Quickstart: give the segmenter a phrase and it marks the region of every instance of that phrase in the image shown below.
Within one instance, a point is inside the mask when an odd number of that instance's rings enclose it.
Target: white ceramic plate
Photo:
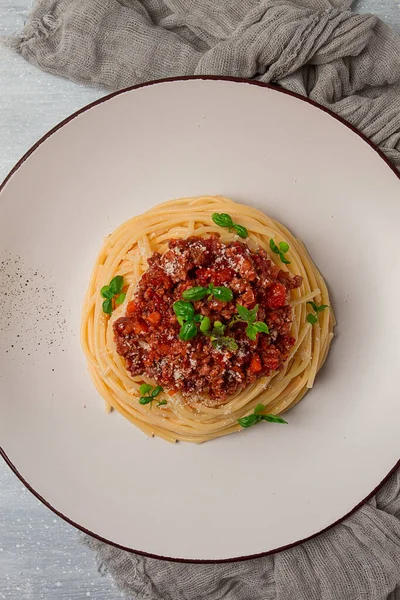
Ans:
[[[235,81],[188,79],[144,86],[103,99],[67,120],[37,144],[5,183],[0,196],[0,258],[2,295],[0,317],[0,436],[4,456],[23,481],[54,510],[82,529],[122,547],[162,557],[212,561],[260,555],[298,542],[336,523],[373,492],[394,467],[400,455],[398,370],[400,362],[400,325],[395,306],[400,296],[399,269],[400,186],[398,176],[375,150],[347,126],[312,104],[272,88]],[[258,207],[284,223],[303,239],[329,284],[339,325],[330,356],[311,393],[287,415],[289,426],[261,426],[198,446],[182,443],[171,445],[159,439],[149,439],[117,414],[107,415],[87,373],[79,342],[80,310],[88,278],[103,237],[128,218],[160,202],[179,196],[221,194]]]

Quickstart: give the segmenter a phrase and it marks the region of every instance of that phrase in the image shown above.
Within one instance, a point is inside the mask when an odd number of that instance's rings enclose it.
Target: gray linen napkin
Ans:
[[[231,75],[275,83],[306,96],[330,108],[364,132],[400,169],[400,38],[374,16],[352,14],[349,0],[166,0],[38,0],[22,33],[9,43],[29,61],[47,71],[79,81],[102,86],[112,90],[153,79],[192,74]],[[300,546],[258,560],[220,565],[187,565],[148,559],[116,549],[91,538],[85,538],[85,543],[96,551],[101,569],[111,573],[122,590],[140,600],[400,600],[400,472],[397,472],[376,496],[340,525]]]

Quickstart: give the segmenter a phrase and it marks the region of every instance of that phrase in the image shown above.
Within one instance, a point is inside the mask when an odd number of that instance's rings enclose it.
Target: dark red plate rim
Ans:
[[[162,79],[128,87],[105,96],[83,107],[62,121],[50,130],[31,147],[10,171],[0,186],[0,193],[9,180],[32,153],[47,139],[54,133],[75,118],[95,106],[123,93],[156,84],[178,81],[203,80],[225,81],[267,88],[291,96],[309,104],[326,113],[354,132],[376,152],[400,181],[400,174],[383,153],[375,144],[348,122],[328,109],[307,98],[285,89],[258,81],[242,79],[233,77],[211,76],[185,76]],[[400,458],[383,480],[362,500],[350,511],[342,517],[322,530],[296,542],[269,551],[256,554],[226,559],[209,560],[205,559],[198,560],[166,557],[136,550],[108,540],[76,523],[56,509],[31,486],[18,471],[1,446],[0,454],[10,468],[29,491],[48,508],[65,521],[83,532],[103,542],[123,550],[152,558],[176,562],[204,564],[227,563],[255,559],[291,548],[311,539],[327,531],[341,522],[356,511],[374,495],[400,466]]]

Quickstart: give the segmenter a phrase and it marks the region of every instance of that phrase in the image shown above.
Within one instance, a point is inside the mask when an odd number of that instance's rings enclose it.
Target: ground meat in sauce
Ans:
[[[192,237],[185,239],[170,239],[167,251],[162,255],[155,253],[148,259],[149,268],[140,279],[135,297],[128,304],[126,314],[114,322],[114,334],[118,353],[125,359],[127,370],[134,376],[146,375],[167,390],[180,393],[210,406],[222,405],[231,395],[240,391],[260,377],[281,369],[295,340],[291,335],[292,309],[288,303],[291,289],[299,287],[303,281],[300,276],[292,277],[271,262],[264,250],[252,252],[245,243],[236,241],[226,244],[220,241],[219,236],[215,235],[208,238]],[[259,304],[257,320],[267,323],[270,334],[258,333],[256,341],[249,340],[245,332],[246,324],[238,323],[229,328],[229,336],[235,338],[239,348],[234,352],[221,348],[214,348],[210,338],[200,333],[190,341],[182,341],[179,337],[180,326],[173,311],[173,303],[182,299],[183,291],[194,286],[206,286],[210,283],[231,288],[235,296],[231,302],[205,299],[193,303],[196,312],[227,325],[236,313],[236,303],[250,309]]]

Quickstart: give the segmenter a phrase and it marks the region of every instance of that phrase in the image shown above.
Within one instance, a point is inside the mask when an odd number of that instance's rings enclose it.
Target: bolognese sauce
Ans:
[[[216,234],[206,238],[192,236],[187,239],[170,239],[165,254],[154,253],[148,260],[148,270],[142,275],[133,299],[127,304],[125,316],[116,320],[113,326],[117,351],[125,360],[126,368],[132,376],[147,376],[173,394],[177,392],[209,406],[217,406],[225,403],[232,396],[260,377],[269,375],[283,366],[295,341],[291,334],[293,315],[289,300],[291,290],[300,286],[303,279],[299,276],[292,276],[274,264],[263,249],[253,251],[239,240],[224,244]],[[174,304],[182,300],[184,292],[197,287],[210,290],[202,299],[192,301],[195,329],[190,339],[181,339],[180,334],[182,324],[174,311]],[[255,319],[267,326],[251,337],[247,334],[247,323],[238,317],[238,306],[253,312]],[[213,286],[227,288],[231,299],[224,301],[212,294]],[[222,338],[211,334],[217,330],[224,333]],[[207,323],[208,329],[201,327],[202,322]]]

